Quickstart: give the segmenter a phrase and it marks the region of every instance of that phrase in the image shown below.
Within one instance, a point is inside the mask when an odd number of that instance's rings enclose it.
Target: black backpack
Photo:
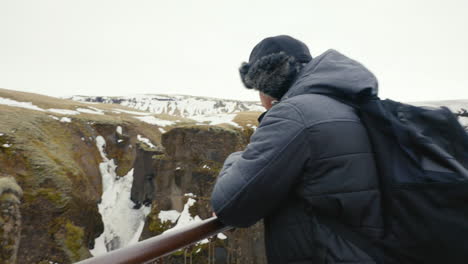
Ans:
[[[378,263],[451,263],[468,263],[468,135],[458,121],[456,116],[447,108],[432,109],[413,106],[389,100],[373,98],[350,104],[358,109],[362,121],[367,129],[375,154],[382,195],[385,233],[381,239],[374,240],[354,231],[336,219],[323,217],[322,222],[330,227],[334,232],[353,243],[367,253]]]

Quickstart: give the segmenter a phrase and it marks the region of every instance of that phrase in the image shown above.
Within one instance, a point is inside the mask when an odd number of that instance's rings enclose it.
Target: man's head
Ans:
[[[255,89],[268,96],[278,100],[285,94],[293,83],[304,64],[313,60],[307,47],[304,43],[289,36],[281,35],[282,36],[270,37],[263,40],[255,46],[250,55],[249,62],[244,62],[239,70],[243,82],[246,88],[251,89]]]

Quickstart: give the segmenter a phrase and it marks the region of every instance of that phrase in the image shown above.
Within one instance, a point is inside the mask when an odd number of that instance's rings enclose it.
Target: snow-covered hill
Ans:
[[[459,120],[462,125],[466,128],[468,128],[468,100],[440,100],[442,101],[438,101],[416,102],[412,102],[411,104],[419,106],[438,107],[444,106],[447,107],[453,112],[459,116]]]
[[[227,114],[250,111],[265,111],[259,102],[251,102],[223,99],[182,95],[137,95],[133,96],[123,96],[119,97],[99,96],[73,96],[69,99],[82,102],[109,103],[118,104],[129,107],[158,114],[166,114],[187,117]]]

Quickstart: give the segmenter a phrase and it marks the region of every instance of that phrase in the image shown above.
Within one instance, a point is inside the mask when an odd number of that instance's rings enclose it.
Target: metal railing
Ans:
[[[173,252],[196,243],[197,242],[204,239],[209,238],[221,232],[227,231],[232,228],[222,224],[216,217],[212,217],[203,221],[191,224],[175,230],[170,231],[137,243],[133,245],[110,252],[106,254],[81,261],[76,264],[140,264],[154,261]]]

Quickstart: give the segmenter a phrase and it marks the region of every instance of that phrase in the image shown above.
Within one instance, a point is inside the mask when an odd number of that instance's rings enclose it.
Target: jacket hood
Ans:
[[[283,96],[282,100],[295,96],[303,94],[322,94],[347,98],[350,99],[357,99],[377,96],[378,92],[378,82],[375,76],[366,68],[358,62],[347,57],[335,50],[329,50],[317,57],[305,66],[287,93]]]

